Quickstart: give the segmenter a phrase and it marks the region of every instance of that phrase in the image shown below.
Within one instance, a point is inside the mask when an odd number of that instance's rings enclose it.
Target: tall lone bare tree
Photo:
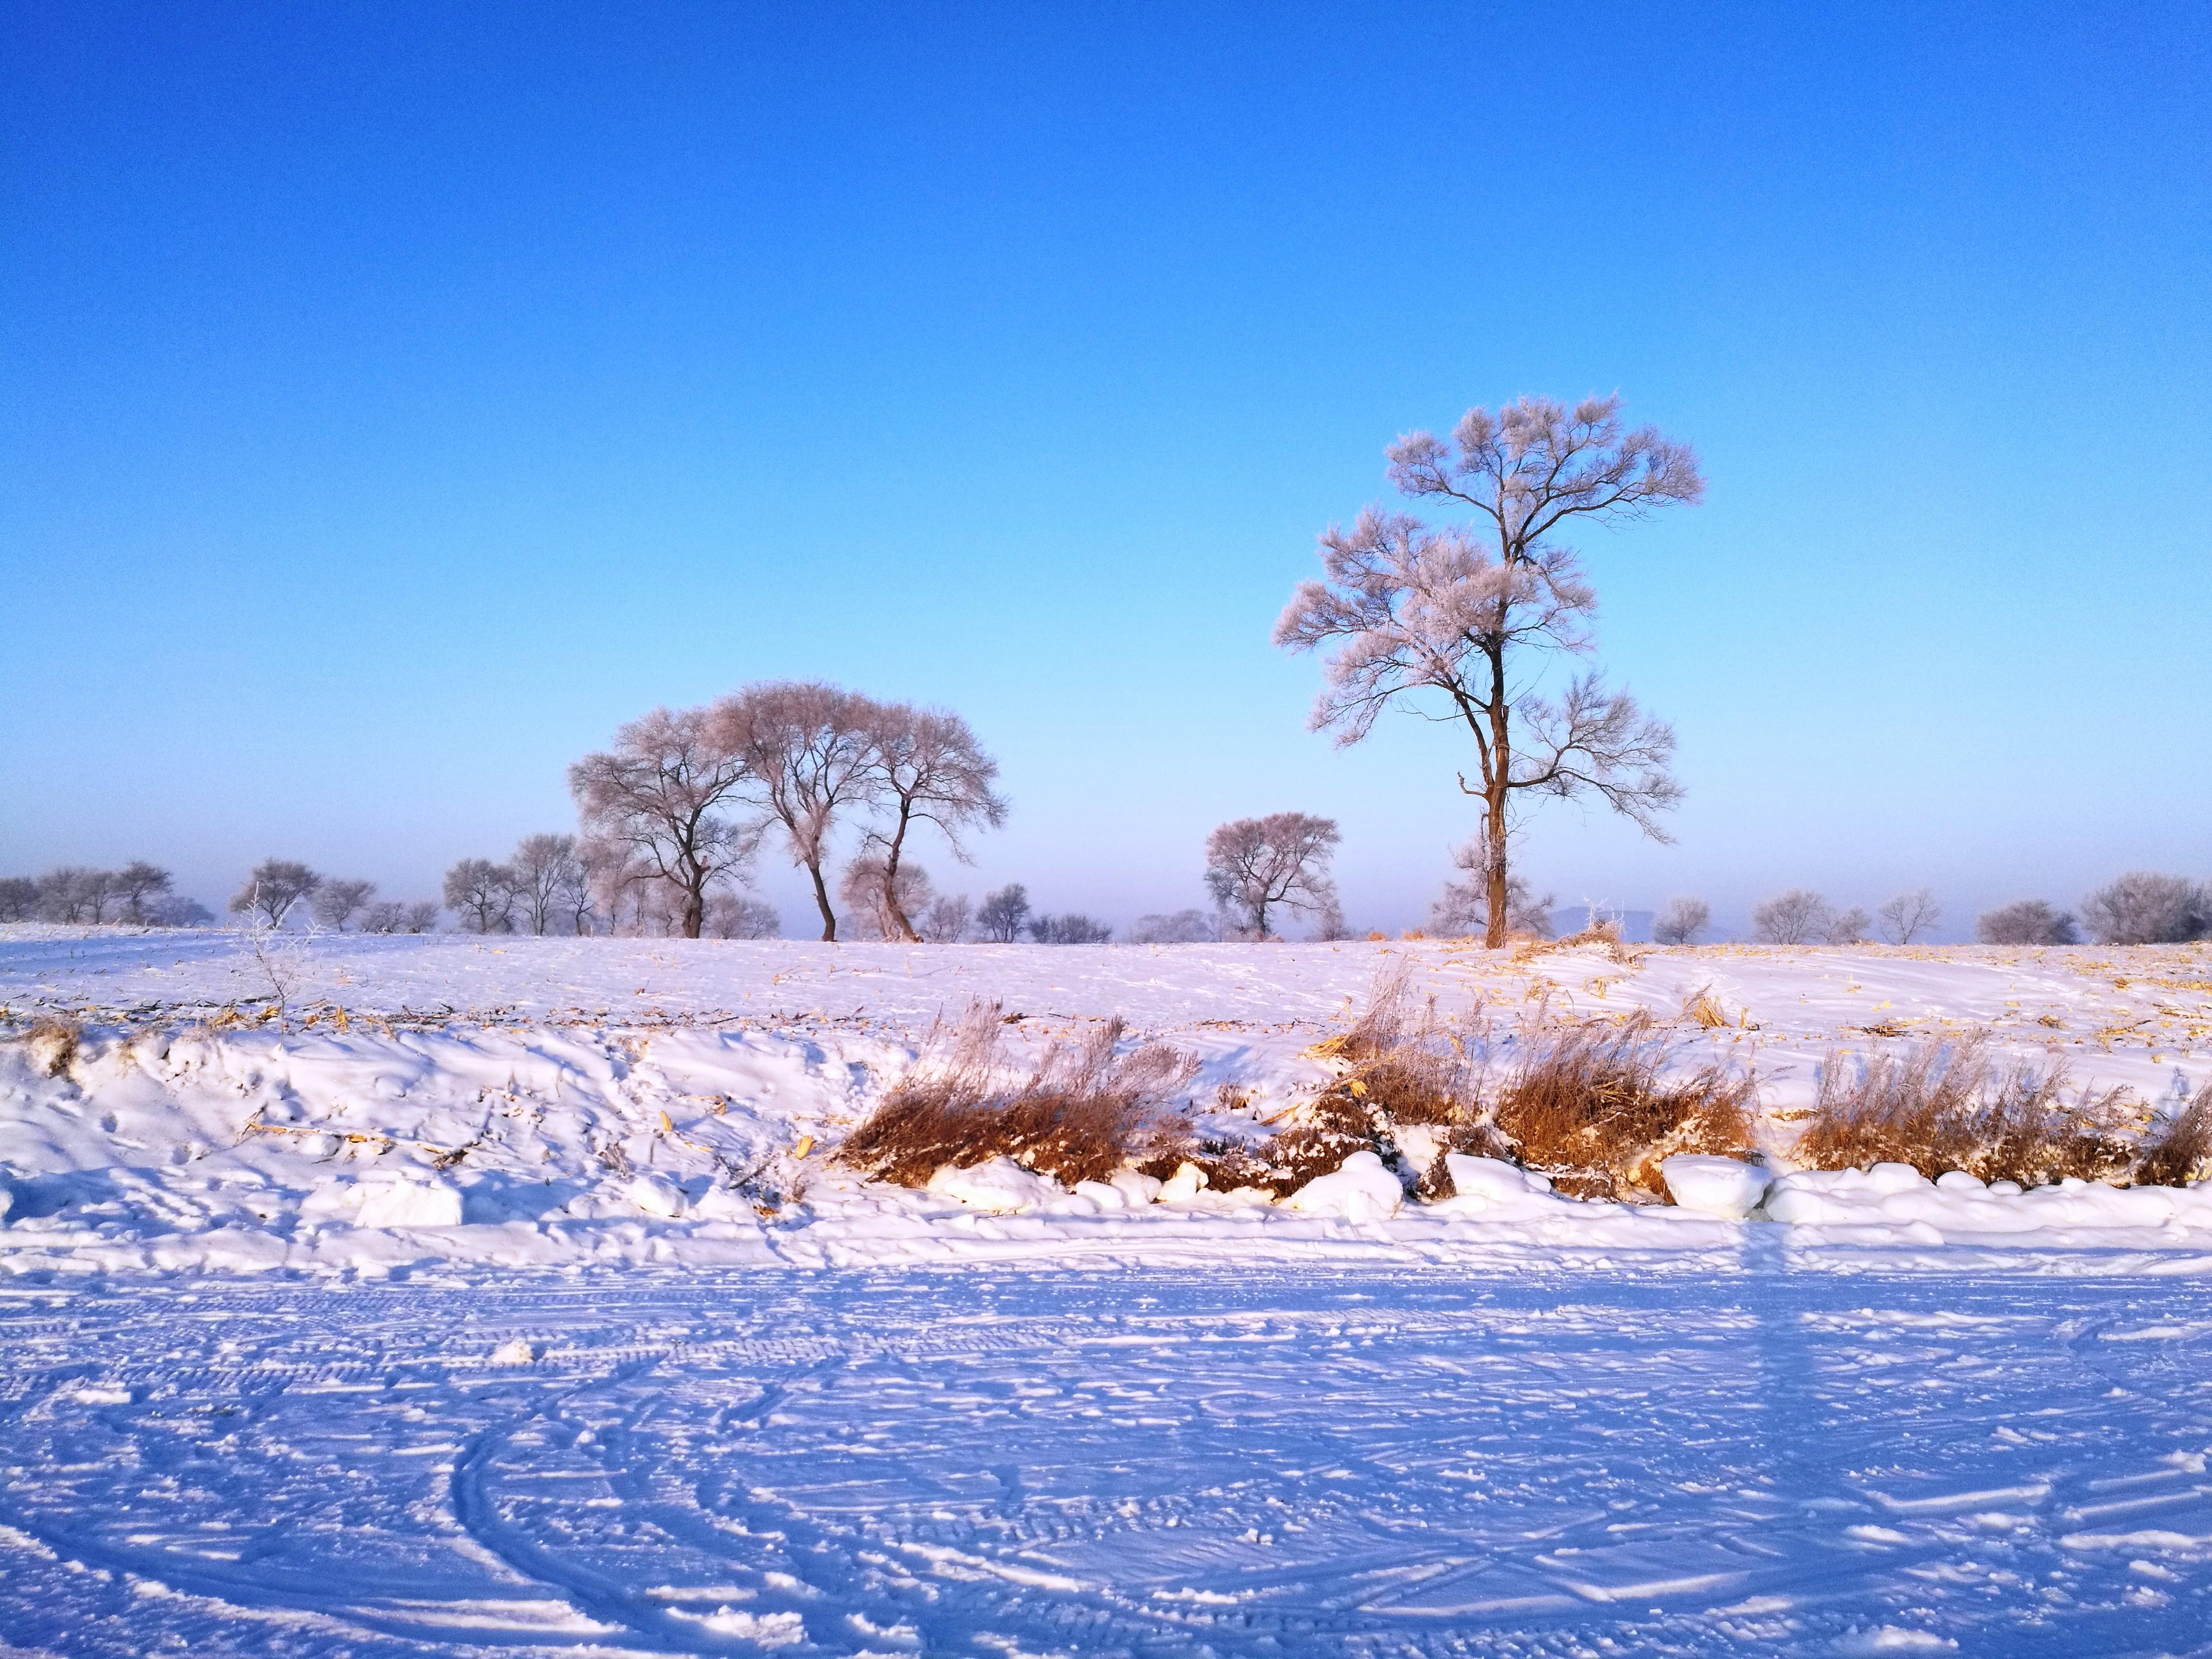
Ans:
[[[893,927],[884,936],[916,943],[921,941],[900,878],[908,833],[916,823],[932,823],[961,863],[973,862],[962,836],[974,827],[1000,827],[1007,817],[1007,803],[993,790],[998,769],[963,718],[948,711],[890,703],[870,710],[868,766],[873,775],[873,793],[890,818],[888,826],[871,828],[866,841],[882,856],[884,872],[878,898]]]
[[[1553,655],[1588,653],[1596,600],[1573,550],[1553,539],[1576,526],[1638,520],[1662,505],[1698,502],[1705,489],[1693,452],[1647,428],[1622,431],[1618,397],[1587,398],[1571,409],[1550,399],[1523,398],[1497,410],[1469,410],[1448,443],[1425,431],[1403,436],[1388,449],[1388,477],[1402,495],[1471,514],[1468,523],[1434,529],[1409,514],[1366,508],[1349,532],[1333,526],[1320,539],[1326,580],[1302,583],[1275,625],[1275,643],[1297,651],[1331,647],[1310,726],[1334,730],[1340,746],[1362,740],[1386,706],[1445,707],[1430,718],[1464,722],[1477,745],[1479,788],[1460,775],[1462,791],[1481,799],[1486,944],[1503,945],[1510,923],[1508,843],[1520,796],[1596,797],[1663,842],[1656,815],[1676,805],[1682,792],[1670,774],[1674,733],[1593,672],[1572,676],[1554,700],[1538,694],[1535,679]]]
[[[1206,883],[1217,904],[1241,912],[1247,930],[1255,938],[1268,938],[1268,912],[1271,908],[1324,912],[1335,904],[1336,893],[1328,869],[1340,834],[1334,821],[1309,814],[1288,811],[1224,823],[1210,833],[1206,847]]]
[[[872,763],[874,705],[857,695],[821,683],[776,682],[751,685],[714,705],[706,725],[714,749],[742,769],[784,833],[794,863],[808,870],[823,922],[823,940],[835,941],[837,926],[823,870],[833,831],[844,811],[872,802],[879,781]]]
[[[709,737],[710,711],[658,709],[618,730],[612,750],[586,756],[569,769],[569,782],[586,832],[634,863],[645,875],[667,881],[680,895],[679,921],[684,937],[701,936],[708,888],[738,873],[758,844],[758,826],[728,817],[750,775],[744,759]]]

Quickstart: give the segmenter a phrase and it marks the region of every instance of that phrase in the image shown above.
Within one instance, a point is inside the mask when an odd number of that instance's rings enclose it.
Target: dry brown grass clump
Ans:
[[[2001,1071],[1991,1062],[1979,1036],[1952,1042],[1927,1038],[1903,1054],[1875,1054],[1854,1066],[1849,1054],[1832,1055],[1824,1070],[1816,1104],[1796,1150],[1798,1160],[1816,1170],[1864,1168],[1882,1161],[1908,1164],[1931,1178],[1952,1170],[2031,1188],[2072,1177],[2122,1184],[2185,1184],[2212,1152],[2212,1085],[2182,1113],[2148,1139],[2133,1133],[2142,1108],[2124,1089],[2081,1090],[2069,1099],[2063,1067],[2041,1072],[2022,1064]]]
[[[36,1021],[21,1040],[34,1069],[46,1078],[61,1076],[79,1053],[82,1042],[82,1030],[73,1021],[56,1017],[45,1017]]]
[[[1103,1023],[1077,1042],[1054,1042],[1027,1079],[1010,1083],[999,1052],[1004,1025],[999,1005],[975,1004],[950,1035],[933,1030],[921,1060],[895,1085],[880,1105],[838,1150],[837,1158],[874,1179],[920,1188],[944,1164],[969,1167],[1002,1155],[1066,1184],[1105,1178],[1128,1163],[1157,1162],[1188,1140],[1188,1121],[1164,1108],[1168,1097],[1188,1083],[1197,1069],[1195,1060],[1163,1044],[1145,1042],[1127,1054],[1116,1053],[1126,1029],[1119,1017]]]
[[[2202,1086],[2188,1105],[2144,1144],[2135,1176],[2139,1185],[2182,1186],[2212,1175],[2212,1081]]]
[[[1753,1150],[1751,1113],[1756,1101],[1756,1080],[1714,1065],[1678,1081],[1662,1076],[1669,1052],[1650,1017],[1640,1012],[1620,1023],[1591,1022],[1560,1028],[1544,1039],[1500,1090],[1490,1121],[1516,1163],[1549,1176],[1559,1191],[1576,1197],[1627,1200],[1642,1195],[1665,1198],[1658,1162],[1680,1152],[1748,1158]]]

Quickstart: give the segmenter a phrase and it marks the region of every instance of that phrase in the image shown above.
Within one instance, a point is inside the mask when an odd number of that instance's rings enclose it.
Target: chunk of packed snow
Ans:
[[[1000,1156],[975,1165],[963,1168],[949,1164],[939,1168],[927,1184],[928,1191],[954,1199],[973,1208],[993,1212],[1009,1213],[1044,1205],[1066,1194],[1058,1183],[1022,1167],[1009,1158]]]
[[[445,1181],[398,1179],[365,1185],[356,1216],[356,1224],[364,1228],[429,1227],[458,1225],[462,1222],[463,1198],[459,1188]]]
[[[1725,1218],[1741,1218],[1749,1215],[1764,1197],[1772,1176],[1768,1170],[1738,1160],[1711,1155],[1680,1154],[1661,1160],[1659,1167],[1668,1192],[1678,1207]]]
[[[1157,1196],[1160,1202],[1187,1202],[1208,1183],[1206,1174],[1193,1164],[1185,1161],[1161,1186]]]
[[[1524,1170],[1504,1160],[1449,1152],[1445,1160],[1455,1193],[1462,1197],[1502,1200],[1550,1193],[1552,1184],[1547,1177]]]
[[[1315,1178],[1290,1195],[1288,1207],[1304,1214],[1337,1215],[1358,1223],[1396,1216],[1403,1203],[1403,1187],[1373,1151],[1361,1150],[1350,1154],[1337,1171]]]
[[[683,1214],[689,1202],[684,1191],[665,1177],[655,1172],[637,1176],[626,1188],[626,1195],[639,1210],[648,1214],[673,1218]]]
[[[1073,1190],[1075,1195],[1086,1200],[1100,1212],[1115,1212],[1132,1207],[1127,1198],[1120,1188],[1109,1183],[1087,1180],[1078,1182]]]
[[[538,1357],[535,1348],[528,1340],[520,1337],[512,1339],[495,1348],[491,1354],[492,1363],[499,1364],[526,1364],[534,1363]]]
[[[1129,1208],[1141,1208],[1155,1202],[1161,1197],[1164,1183],[1160,1180],[1133,1170],[1124,1169],[1117,1170],[1109,1177],[1109,1183],[1122,1194]]]
[[[1930,1184],[1912,1164],[1898,1162],[1881,1162],[1872,1165],[1866,1172],[1869,1182],[1876,1190],[1887,1193],[1911,1192]]]

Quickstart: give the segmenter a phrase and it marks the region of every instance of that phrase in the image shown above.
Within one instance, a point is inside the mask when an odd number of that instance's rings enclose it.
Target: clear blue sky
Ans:
[[[1384,443],[1514,393],[1611,391],[1705,458],[1708,504],[1583,544],[1603,597],[1602,659],[1682,733],[1677,848],[1553,806],[1530,820],[1526,866],[1564,901],[1704,892],[1723,919],[1791,883],[1872,906],[1899,885],[1932,882],[1955,923],[2024,892],[2065,901],[2123,866],[2212,872],[2209,296],[2212,287],[2212,9],[2201,5],[1267,8],[683,4],[9,4],[0,193],[0,872],[149,856],[218,906],[252,859],[276,853],[422,896],[450,861],[572,820],[562,768],[630,716],[770,677],[814,676],[962,709],[1002,760],[1015,815],[970,873],[927,858],[945,886],[1024,879],[1041,904],[1128,916],[1200,902],[1199,843],[1221,817],[1292,807],[1338,816],[1351,920],[1414,924],[1469,824],[1450,733],[1407,719],[1350,753],[1303,729],[1316,667],[1272,650],[1267,630],[1324,525],[1382,495]],[[800,890],[770,860],[765,884],[796,927]]]

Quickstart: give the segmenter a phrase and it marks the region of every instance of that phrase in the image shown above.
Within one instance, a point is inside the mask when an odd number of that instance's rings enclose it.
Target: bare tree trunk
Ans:
[[[696,939],[701,937],[703,925],[704,902],[702,891],[687,886],[685,891],[682,922],[684,938]]]
[[[836,942],[836,920],[830,903],[819,861],[816,860],[807,864],[818,907],[823,922],[823,942]]]
[[[896,891],[898,873],[903,840],[910,821],[910,802],[901,799],[896,834],[887,844],[884,901],[886,910],[899,929],[902,941],[909,943],[921,943],[919,933],[900,903]]]
[[[1510,711],[1506,695],[1502,650],[1491,651],[1492,684],[1486,710],[1492,739],[1486,769],[1486,946],[1493,950],[1505,945],[1509,925],[1509,879],[1505,828],[1510,781]]]

